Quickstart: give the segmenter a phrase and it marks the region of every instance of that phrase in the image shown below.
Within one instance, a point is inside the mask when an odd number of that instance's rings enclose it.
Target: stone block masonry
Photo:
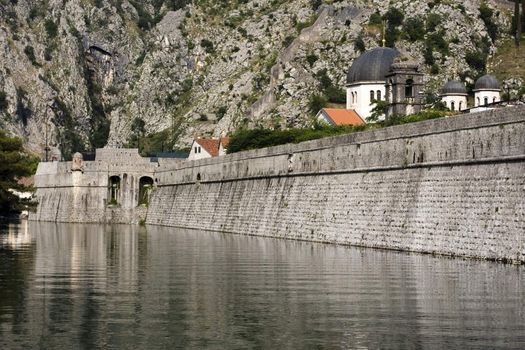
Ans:
[[[417,123],[291,145],[286,145],[157,168],[154,175],[158,185],[151,198],[147,216],[147,223],[207,230],[361,246],[519,262],[525,262],[525,107],[514,107]]]

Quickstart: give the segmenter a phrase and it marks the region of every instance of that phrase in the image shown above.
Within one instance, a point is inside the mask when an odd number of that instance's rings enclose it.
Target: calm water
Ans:
[[[525,268],[502,264],[410,254],[166,228],[150,227],[45,224],[39,223],[23,223],[0,226],[0,349],[136,349],[209,348],[213,349],[394,348],[525,348]]]

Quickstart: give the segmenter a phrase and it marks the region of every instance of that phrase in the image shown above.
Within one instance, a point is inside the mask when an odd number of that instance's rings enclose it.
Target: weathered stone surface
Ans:
[[[428,121],[312,141],[294,145],[286,145],[195,161],[151,160],[139,157],[136,150],[98,150],[95,162],[84,162],[84,172],[71,172],[71,163],[41,163],[36,178],[37,196],[40,202],[33,219],[47,221],[88,222],[138,222],[146,213],[146,207],[138,206],[139,178],[146,175],[154,179],[155,187],[147,209],[147,223],[151,224],[245,234],[431,253],[525,262],[525,107],[511,107],[497,110]],[[122,198],[119,207],[108,207],[108,178],[118,174],[122,180]]]

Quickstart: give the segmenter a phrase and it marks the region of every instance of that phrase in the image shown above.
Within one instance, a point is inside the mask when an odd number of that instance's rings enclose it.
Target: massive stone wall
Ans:
[[[38,204],[36,213],[30,216],[31,220],[62,222],[97,223],[138,223],[146,217],[147,208],[139,203],[139,181],[141,177],[148,176],[152,178],[158,163],[152,163],[149,158],[141,158],[136,149],[125,150],[117,149],[98,149],[95,161],[83,162],[83,171],[73,171],[72,162],[56,162],[40,163],[35,178],[36,193]],[[115,204],[111,204],[109,198],[109,179],[112,175],[120,178],[118,200]]]
[[[158,168],[154,175],[159,184],[153,195],[148,211],[147,223],[246,234],[422,252],[525,262],[525,107],[515,107],[418,123],[292,145],[281,146]]]

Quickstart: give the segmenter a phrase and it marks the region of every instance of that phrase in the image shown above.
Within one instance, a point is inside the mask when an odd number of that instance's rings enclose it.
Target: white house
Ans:
[[[225,137],[222,137],[218,139],[214,139],[196,138],[192,143],[190,153],[187,160],[194,160],[214,157],[221,156],[226,154],[227,145],[229,144],[229,138]]]
[[[386,81],[386,75],[389,73],[394,60],[399,54],[397,50],[385,47],[378,47],[364,53],[354,61],[347,75],[347,102],[346,109],[355,110],[360,117],[365,120],[369,117],[376,101],[381,100],[389,100],[385,93],[386,89],[385,85]]]

